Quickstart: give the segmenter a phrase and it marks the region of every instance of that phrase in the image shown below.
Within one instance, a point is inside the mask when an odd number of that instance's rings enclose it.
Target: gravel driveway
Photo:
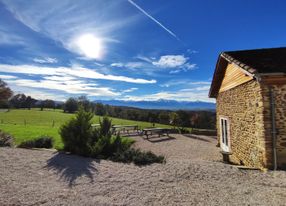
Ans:
[[[164,154],[167,158],[166,164],[154,164],[149,166],[139,167],[132,164],[125,164],[102,160],[102,161],[72,155],[60,154],[56,152],[21,149],[0,148],[0,205],[137,205],[259,205],[286,205],[286,172],[282,171],[272,172],[264,172],[252,170],[240,170],[233,166],[222,163],[218,150],[215,146],[216,141],[213,137],[197,136],[189,136],[173,135],[172,138],[153,138],[149,140],[144,140],[140,137],[131,137],[137,140],[135,146],[147,150],[151,150],[158,154]]]

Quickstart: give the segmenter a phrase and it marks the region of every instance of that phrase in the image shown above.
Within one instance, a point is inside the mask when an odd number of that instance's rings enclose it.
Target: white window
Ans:
[[[221,140],[221,147],[224,152],[230,152],[230,141],[229,126],[229,122],[228,118],[222,117],[220,117],[220,128],[221,132],[220,130],[221,136],[220,134],[221,138],[220,138]]]

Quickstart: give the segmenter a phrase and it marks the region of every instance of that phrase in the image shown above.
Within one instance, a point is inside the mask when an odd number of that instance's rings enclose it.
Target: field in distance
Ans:
[[[24,110],[26,109],[14,109],[7,112],[0,112],[0,129],[14,136],[15,138],[15,143],[18,144],[23,141],[33,139],[38,137],[42,135],[47,135],[53,137],[55,141],[55,148],[60,149],[64,146],[63,145],[60,136],[58,132],[60,126],[74,116],[76,114],[71,114],[65,113],[61,110],[47,110],[41,111],[38,109]],[[138,125],[140,129],[153,126],[150,122],[145,122],[128,120],[124,119],[112,118],[112,124],[119,125]],[[100,116],[95,115],[93,119],[93,123],[99,123]],[[165,128],[172,128],[172,126],[159,124],[156,123],[155,126]]]

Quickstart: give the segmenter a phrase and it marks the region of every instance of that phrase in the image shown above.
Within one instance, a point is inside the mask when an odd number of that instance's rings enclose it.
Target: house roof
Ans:
[[[233,63],[237,65],[243,69],[248,73],[254,76],[258,74],[286,74],[286,47],[282,47],[280,48],[257,49],[253,50],[229,51],[221,53],[217,61],[216,68],[214,73],[212,82],[211,87],[209,93],[209,97],[216,97],[220,88],[228,62]]]

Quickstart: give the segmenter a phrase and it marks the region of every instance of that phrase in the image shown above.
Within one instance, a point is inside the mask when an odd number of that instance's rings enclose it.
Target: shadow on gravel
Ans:
[[[70,187],[74,186],[75,184],[76,179],[82,176],[87,176],[92,184],[94,181],[94,172],[98,172],[97,171],[93,164],[93,160],[99,162],[99,160],[72,155],[64,154],[60,153],[56,153],[54,156],[47,161],[47,165],[43,168],[47,168],[49,170],[53,170],[57,172],[60,176],[60,179],[65,180],[63,181],[67,182]]]
[[[210,140],[203,138],[197,135],[189,134],[182,134],[183,136],[194,139],[207,142],[212,142]]]

